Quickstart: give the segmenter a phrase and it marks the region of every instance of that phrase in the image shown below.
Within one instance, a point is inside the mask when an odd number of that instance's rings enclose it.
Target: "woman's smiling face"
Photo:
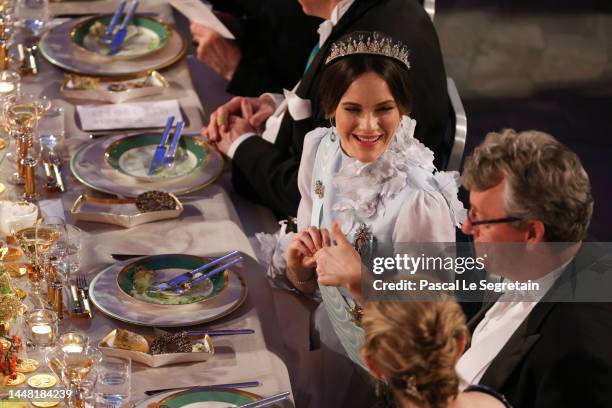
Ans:
[[[385,80],[375,72],[369,72],[360,76],[352,82],[340,100],[335,112],[336,129],[340,137],[340,143],[346,154],[362,162],[370,162],[378,159],[390,145],[395,131],[401,120],[401,113]]]

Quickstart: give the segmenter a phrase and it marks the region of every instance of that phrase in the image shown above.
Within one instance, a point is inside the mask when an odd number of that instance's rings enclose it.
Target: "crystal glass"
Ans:
[[[25,179],[23,161],[28,155],[29,149],[33,147],[34,142],[37,141],[36,146],[40,146],[39,139],[34,138],[34,132],[37,126],[39,113],[38,98],[28,94],[13,95],[6,98],[4,105],[4,116],[7,123],[9,132],[15,140],[16,150],[16,154],[15,158],[18,165],[18,172],[12,175],[8,182],[17,185],[24,185]]]
[[[58,341],[58,347],[65,351],[73,351],[73,352],[81,350],[89,345],[89,337],[81,333],[73,332],[69,332],[61,335]]]
[[[35,309],[28,313],[26,318],[27,336],[32,346],[37,347],[53,347],[57,339],[59,329],[57,316],[53,311],[46,309]]]
[[[88,346],[75,348],[70,348],[60,344],[48,352],[45,357],[46,362],[48,366],[61,380],[65,388],[71,391],[70,397],[66,402],[68,407],[84,408],[84,397],[87,393],[96,383],[97,373],[95,369],[102,359],[102,355],[98,349],[92,346]]]
[[[131,360],[116,357],[104,356],[101,362],[97,367],[98,377],[94,395],[95,399],[95,406],[98,407],[118,408],[124,406],[130,400],[131,386]]]
[[[0,7],[3,9],[0,13],[0,70],[6,70],[9,66],[10,59],[8,52],[8,47],[14,31],[14,19],[12,15],[12,6],[5,6],[11,2],[8,1]]]
[[[20,24],[30,32],[35,37],[39,39],[45,27],[49,19],[49,0],[17,0],[15,13],[20,22]]]

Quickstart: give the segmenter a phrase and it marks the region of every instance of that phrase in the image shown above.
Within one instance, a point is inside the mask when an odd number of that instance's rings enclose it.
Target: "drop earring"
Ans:
[[[331,128],[330,140],[333,142],[337,141],[336,140],[335,125],[333,116],[332,118],[331,116],[329,120]]]

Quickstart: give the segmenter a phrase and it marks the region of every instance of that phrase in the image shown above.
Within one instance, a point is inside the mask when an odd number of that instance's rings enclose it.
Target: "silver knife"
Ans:
[[[178,145],[182,132],[184,125],[184,121],[179,121],[176,126],[172,141],[170,147],[166,156],[164,157],[163,162],[164,166],[169,167],[173,165]]]
[[[78,295],[77,288],[75,284],[70,284],[70,290],[73,302],[72,304],[73,308],[73,312],[82,313],[83,309],[80,303]]]
[[[286,391],[286,392],[279,393],[259,400],[244,404],[239,406],[239,408],[258,408],[270,406],[271,404],[283,401],[289,396],[290,392]]]
[[[100,41],[106,44],[112,43],[114,31],[117,24],[124,10],[128,0],[122,0],[117,9],[113,15],[105,33],[101,38],[100,36]]]
[[[113,38],[111,45],[111,50],[110,55],[114,55],[119,52],[127,34],[127,28],[135,13],[138,6],[139,2],[138,0],[134,0],[131,4],[127,14],[122,23],[119,29]]]
[[[56,163],[51,163],[55,176],[55,181],[57,186],[60,190],[61,192],[65,192],[65,186],[62,177],[60,165]]]
[[[174,122],[174,116],[170,116],[167,120],[166,125],[159,144],[156,148],[150,166],[148,173],[150,175],[154,174],[157,169],[162,165],[166,152],[166,145],[169,134],[172,126]]]

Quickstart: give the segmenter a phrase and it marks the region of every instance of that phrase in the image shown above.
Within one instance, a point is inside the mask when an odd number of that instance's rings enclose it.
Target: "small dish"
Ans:
[[[128,264],[120,270],[117,276],[117,283],[121,293],[134,300],[166,310],[174,310],[178,312],[187,307],[199,307],[203,303],[217,296],[228,286],[228,271],[216,275],[195,286],[183,295],[179,296],[174,295],[166,296],[150,296],[146,294],[146,287],[155,282],[166,281],[188,271],[192,270],[210,261],[210,259],[191,255],[156,255],[138,259]]]
[[[113,60],[128,60],[137,59],[155,53],[165,47],[167,43],[171,32],[166,24],[149,17],[135,16],[128,26],[126,37],[118,53],[114,55],[110,55],[110,45],[99,41],[100,37],[105,31],[112,17],[111,15],[104,15],[100,16],[95,16],[85,20],[76,25],[70,32],[70,37],[77,48],[83,51],[107,58]]]
[[[210,336],[206,335],[200,338],[200,342],[204,343],[206,350],[199,352],[157,354],[155,355],[138,351],[127,350],[113,347],[115,336],[118,330],[114,330],[109,333],[99,342],[98,347],[103,354],[114,357],[128,358],[146,365],[150,367],[159,367],[167,365],[191,362],[200,362],[209,360],[214,354],[214,347]]]
[[[75,220],[105,223],[117,225],[128,228],[147,223],[166,219],[170,219],[179,217],[183,210],[183,206],[179,199],[174,195],[170,194],[176,203],[176,208],[172,210],[168,210],[145,212],[141,212],[136,205],[136,199],[112,199],[92,197],[85,194],[77,198],[71,209],[71,214]]]
[[[72,74],[66,74],[61,89],[64,96],[76,99],[90,100],[106,102],[118,104],[130,100],[154,95],[162,93],[169,88],[169,83],[166,78],[156,71],[149,71],[146,75],[124,80],[83,76]]]

